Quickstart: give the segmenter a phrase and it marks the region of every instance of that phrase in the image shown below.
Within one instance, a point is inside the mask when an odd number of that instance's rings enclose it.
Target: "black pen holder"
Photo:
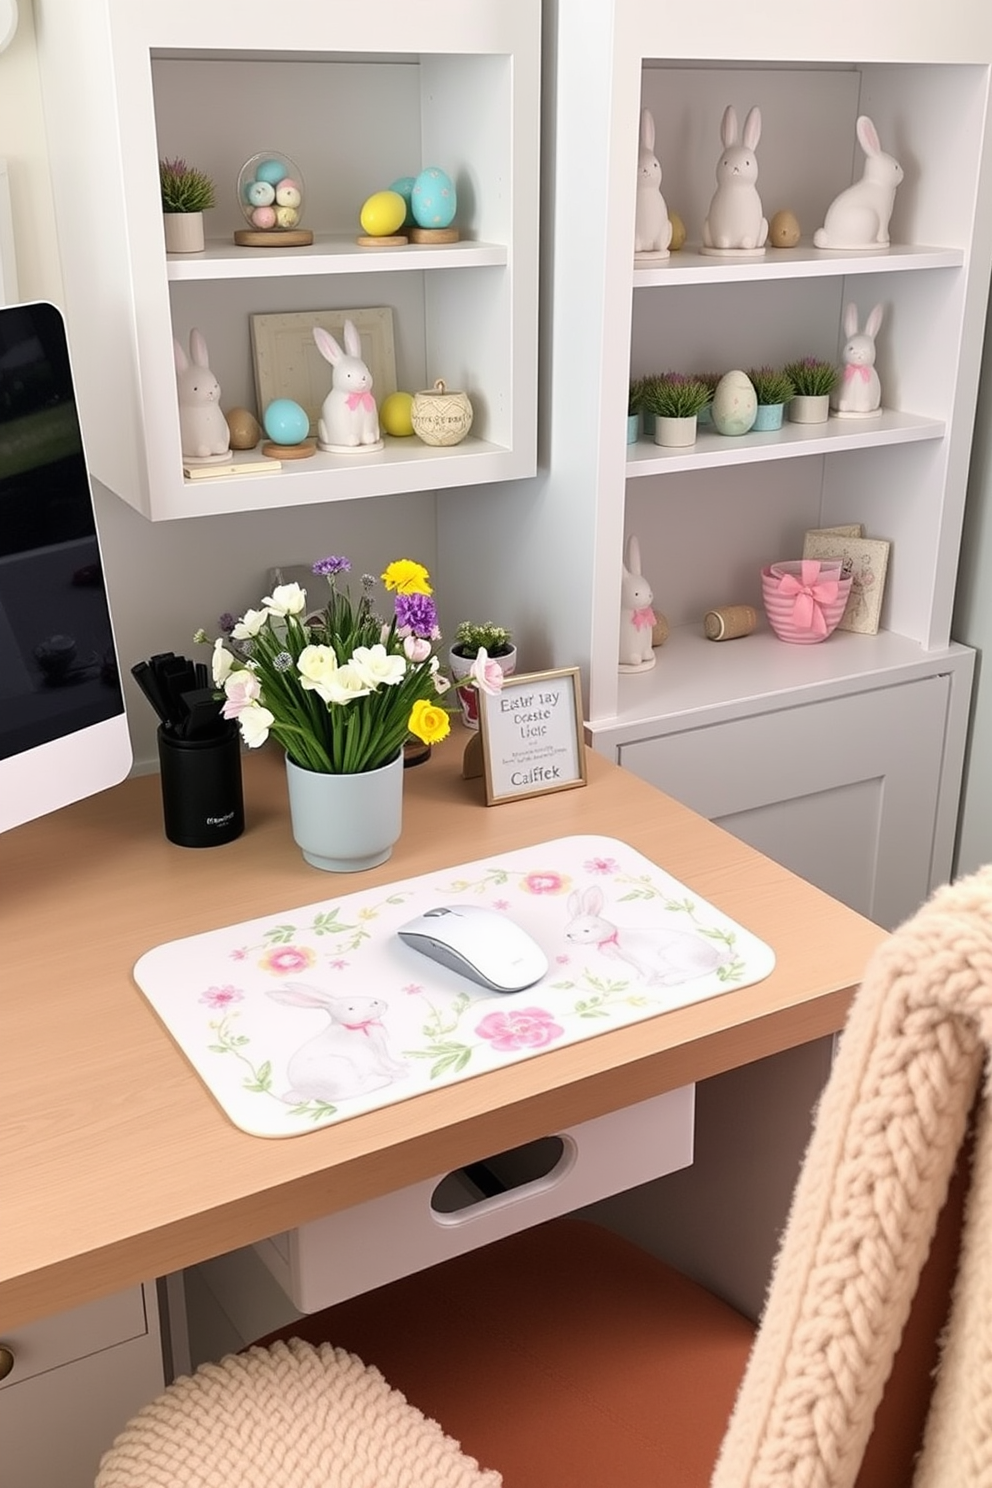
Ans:
[[[169,841],[184,847],[200,848],[229,843],[241,835],[244,829],[244,815],[240,741],[237,723],[224,722],[222,732],[186,738],[161,725],[157,732],[165,834]]]

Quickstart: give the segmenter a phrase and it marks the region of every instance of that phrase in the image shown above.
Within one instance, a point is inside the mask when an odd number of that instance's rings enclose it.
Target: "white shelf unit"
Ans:
[[[538,177],[533,145],[539,133],[540,17],[526,0],[487,0],[469,7],[447,0],[427,10],[388,0],[365,7],[286,0],[275,17],[263,0],[202,5],[193,0],[132,4],[125,0],[46,0],[39,7],[39,47],[70,335],[90,467],[99,480],[153,520],[459,487],[532,475],[536,465]],[[472,436],[451,450],[388,437],[383,452],[350,457],[319,454],[264,475],[183,480],[172,340],[185,344],[194,325],[204,333],[225,409],[256,406],[249,322],[250,315],[379,307],[392,308],[398,386],[413,392],[439,379],[470,394],[475,414]],[[363,249],[355,242],[361,205],[369,194],[429,164],[440,164],[457,183],[459,243]],[[304,224],[316,234],[311,248],[239,248],[232,233],[245,225],[235,195],[240,165],[259,149],[285,153],[300,167],[305,181]],[[217,183],[217,205],[206,214],[207,248],[198,255],[165,254],[156,162],[163,157],[185,157]]]

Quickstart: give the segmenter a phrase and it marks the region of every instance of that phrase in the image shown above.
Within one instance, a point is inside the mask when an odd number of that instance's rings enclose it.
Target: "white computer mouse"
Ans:
[[[528,933],[502,913],[482,906],[465,904],[434,907],[398,928],[397,933],[405,943],[448,968],[469,978],[491,991],[505,993],[523,990],[541,979],[549,971],[546,955]]]

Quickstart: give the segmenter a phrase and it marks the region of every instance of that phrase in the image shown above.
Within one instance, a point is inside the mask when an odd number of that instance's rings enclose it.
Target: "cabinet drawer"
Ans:
[[[10,1350],[14,1357],[13,1369],[0,1384],[0,1391],[10,1391],[20,1384],[41,1374],[147,1333],[148,1325],[142,1288],[136,1287],[8,1332],[0,1330],[0,1346]]]
[[[300,1312],[312,1312],[549,1219],[689,1165],[693,1156],[694,1086],[687,1086],[576,1126],[558,1134],[409,1187],[264,1241],[255,1249]]]

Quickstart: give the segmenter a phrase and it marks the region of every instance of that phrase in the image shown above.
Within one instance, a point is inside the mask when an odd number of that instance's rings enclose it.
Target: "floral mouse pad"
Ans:
[[[776,964],[771,948],[619,839],[573,836],[163,944],[139,958],[134,979],[232,1123],[251,1135],[274,1137],[300,1134],[338,1121],[763,979]],[[543,949],[550,969],[545,977],[522,992],[495,994],[431,960],[399,939],[397,928],[430,908],[462,902],[483,905],[519,923]]]

